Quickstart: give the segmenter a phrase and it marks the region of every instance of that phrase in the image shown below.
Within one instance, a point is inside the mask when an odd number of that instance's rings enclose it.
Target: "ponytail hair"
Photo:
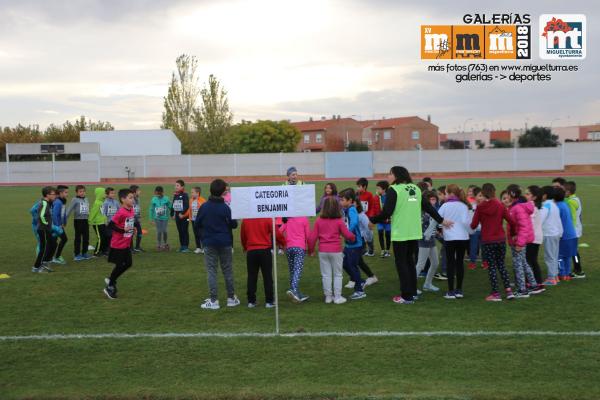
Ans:
[[[412,183],[412,179],[409,172],[405,167],[399,166],[394,166],[390,169],[390,173],[395,176],[394,177],[394,184],[405,184]]]
[[[528,189],[532,196],[536,197],[533,201],[535,205],[536,208],[541,209],[542,207],[542,201],[543,193],[542,189],[538,186],[537,185],[533,185],[528,187]]]
[[[516,199],[520,202],[526,202],[526,200],[522,194],[522,190],[521,189],[518,185],[515,184],[511,184],[507,186],[506,190],[508,194],[511,198]]]

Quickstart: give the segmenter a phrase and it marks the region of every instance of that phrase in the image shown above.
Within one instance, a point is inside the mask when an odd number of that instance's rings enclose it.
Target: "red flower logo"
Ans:
[[[572,30],[573,28],[569,26],[567,22],[565,22],[561,19],[557,19],[553,16],[552,20],[548,21],[544,29],[544,33],[541,35],[547,38],[548,31],[552,31],[554,32],[559,31],[568,32]],[[554,37],[554,45],[558,45],[558,37]]]

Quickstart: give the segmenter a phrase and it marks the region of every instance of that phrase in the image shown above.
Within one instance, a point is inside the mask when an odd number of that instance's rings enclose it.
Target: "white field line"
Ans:
[[[119,333],[63,334],[20,335],[8,336],[0,336],[0,341],[63,340],[106,339],[128,339],[151,338],[161,339],[192,338],[279,338],[345,337],[430,337],[437,336],[460,337],[513,337],[536,336],[559,336],[582,337],[600,337],[600,331],[376,331],[346,332],[327,331],[323,332],[306,332],[284,333],[279,334],[273,333],[244,332],[236,333],[204,332],[192,333]]]

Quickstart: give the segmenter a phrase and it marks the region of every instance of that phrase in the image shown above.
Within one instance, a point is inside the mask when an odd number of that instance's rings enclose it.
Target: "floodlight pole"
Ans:
[[[275,313],[275,332],[278,336],[280,332],[279,325],[279,310],[278,291],[277,268],[277,253],[276,230],[276,221],[274,217],[272,219],[272,235],[273,249],[272,253],[273,261],[274,288]]]

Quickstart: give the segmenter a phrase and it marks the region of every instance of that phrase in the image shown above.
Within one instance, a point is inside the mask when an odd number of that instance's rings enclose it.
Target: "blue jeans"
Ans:
[[[359,259],[362,252],[362,248],[349,248],[345,247],[343,252],[344,254],[343,264],[343,268],[349,275],[351,280],[355,282],[355,286],[354,288],[355,292],[362,292],[364,282],[361,278],[360,271],[358,265]]]
[[[476,232],[470,235],[469,236],[469,258],[470,262],[474,263],[477,259],[477,257],[479,253],[480,247],[480,243],[481,231],[474,231]]]

